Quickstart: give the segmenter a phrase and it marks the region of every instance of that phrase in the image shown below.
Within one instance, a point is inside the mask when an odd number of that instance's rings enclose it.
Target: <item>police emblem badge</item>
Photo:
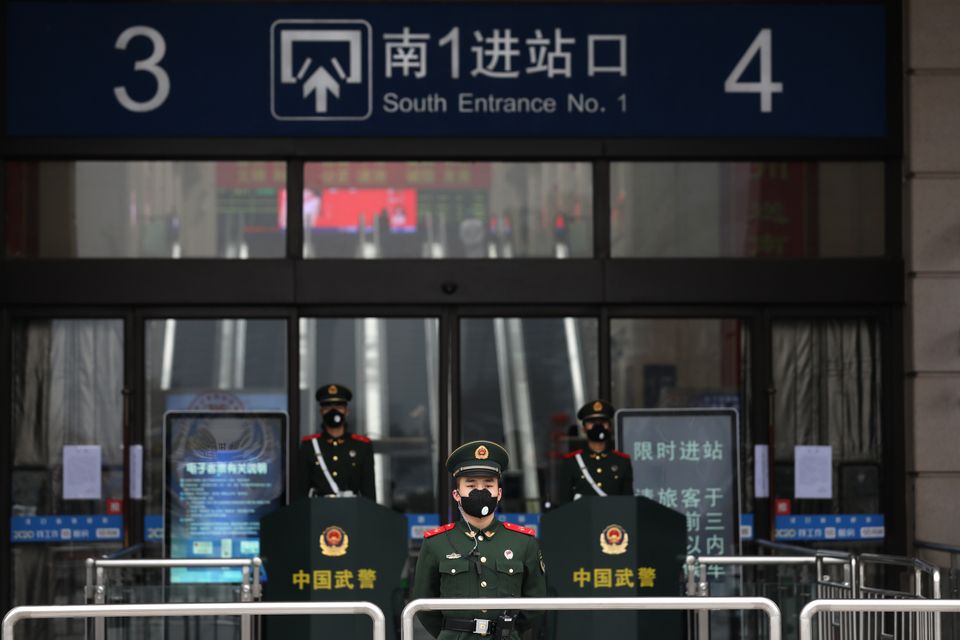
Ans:
[[[338,393],[338,389],[336,385],[329,385],[327,389],[328,393],[332,395],[334,395]]]
[[[337,526],[328,526],[322,533],[320,537],[319,544],[322,554],[326,556],[341,556],[346,554],[349,543],[349,537],[343,529]]]
[[[487,460],[489,456],[489,452],[486,446],[482,445],[477,447],[474,454],[475,458],[481,460]]]
[[[594,411],[602,411],[603,407],[603,405],[600,401],[596,401],[593,405],[593,407],[592,407]]]
[[[629,540],[629,536],[622,526],[614,524],[610,524],[600,533],[600,544],[603,554],[618,555],[626,552]]]

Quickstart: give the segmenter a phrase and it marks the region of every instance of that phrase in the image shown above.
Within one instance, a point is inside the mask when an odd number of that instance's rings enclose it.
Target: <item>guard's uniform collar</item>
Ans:
[[[589,449],[589,454],[591,458],[596,459],[602,459],[607,457],[609,452],[608,449],[604,449],[604,450],[600,452],[595,452]]]
[[[467,523],[462,517],[457,524],[457,526],[468,538],[473,538],[479,535],[485,538],[493,538],[499,531],[502,526],[501,522],[495,517],[491,523],[486,529],[479,531],[475,528],[471,529],[472,525],[468,527]]]
[[[329,445],[334,446],[342,446],[345,441],[345,437],[333,438],[326,434],[325,440]]]

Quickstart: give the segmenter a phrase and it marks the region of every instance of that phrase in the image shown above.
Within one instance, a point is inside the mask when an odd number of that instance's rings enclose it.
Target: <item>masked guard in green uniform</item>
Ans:
[[[322,425],[322,432],[302,437],[298,453],[302,474],[307,486],[301,489],[300,495],[351,497],[357,495],[376,500],[376,489],[373,449],[370,439],[360,434],[350,433],[347,420],[352,392],[345,385],[329,384],[319,388],[316,393]]]
[[[502,497],[501,474],[508,464],[508,452],[501,446],[491,441],[474,441],[461,446],[451,453],[446,464],[456,483],[452,495],[461,514],[461,519],[425,533],[416,571],[412,598],[542,597],[546,595],[545,566],[534,531],[528,528],[498,521],[494,514]],[[417,615],[429,633],[439,640],[469,640],[487,638],[518,640],[519,636],[540,614],[533,611],[425,611]]]
[[[633,495],[633,472],[629,455],[614,449],[611,424],[615,411],[614,406],[604,400],[595,400],[584,405],[578,412],[578,418],[582,423],[587,439],[588,448],[572,451],[564,457],[559,475],[558,503],[564,503],[586,496]]]

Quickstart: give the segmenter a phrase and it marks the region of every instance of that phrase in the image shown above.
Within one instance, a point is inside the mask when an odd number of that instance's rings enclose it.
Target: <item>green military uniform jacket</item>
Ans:
[[[412,599],[444,597],[465,598],[492,597],[544,597],[546,593],[545,568],[537,541],[531,529],[502,523],[495,519],[490,526],[474,536],[463,520],[440,527],[426,533],[417,564]],[[474,634],[441,629],[444,616],[458,618],[477,618],[495,620],[503,611],[485,611],[425,611],[417,615],[428,632],[439,640],[474,640],[484,637]],[[514,639],[534,620],[542,616],[542,612],[530,612],[518,616]],[[476,541],[476,553],[471,555]]]
[[[589,450],[577,450],[566,455],[562,463],[559,476],[559,494],[556,499],[558,503],[570,502],[578,493],[582,496],[594,496],[598,495],[585,477],[576,459],[576,455],[580,454],[586,468],[599,488],[609,495],[633,495],[633,473],[629,454],[609,448],[599,453]]]
[[[364,436],[356,434],[346,434],[340,438],[331,438],[324,433],[303,437],[298,454],[306,485],[301,487],[300,495],[307,495],[311,487],[316,495],[328,495],[334,494],[317,460],[312,441],[316,440],[331,475],[341,491],[347,490],[376,501],[373,450],[372,442]]]

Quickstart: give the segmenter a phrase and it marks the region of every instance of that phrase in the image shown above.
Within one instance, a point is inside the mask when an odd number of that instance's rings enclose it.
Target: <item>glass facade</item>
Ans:
[[[439,416],[439,321],[435,318],[303,318],[300,322],[301,375],[299,385],[301,417],[300,437],[322,431],[315,391],[332,383],[346,385],[354,392],[347,421],[349,431],[369,437],[373,441],[377,501],[400,511],[410,513],[434,513],[436,504]]]
[[[512,457],[504,476],[503,512],[534,517],[556,506],[562,457],[586,442],[575,415],[582,404],[603,396],[619,409],[736,408],[739,418],[740,506],[760,519],[770,504],[755,497],[755,445],[771,442],[773,497],[794,499],[795,513],[887,513],[894,494],[882,481],[898,404],[884,397],[882,362],[898,347],[902,286],[873,298],[823,280],[824,265],[871,287],[880,262],[888,267],[899,259],[887,235],[901,215],[887,179],[893,163],[876,154],[826,153],[810,161],[727,160],[712,147],[675,162],[644,152],[539,153],[535,145],[502,153],[416,153],[401,161],[356,154],[318,156],[310,145],[263,160],[135,160],[92,152],[94,159],[52,160],[41,154],[4,162],[2,227],[5,265],[24,280],[1,314],[9,351],[9,514],[14,531],[5,549],[12,605],[83,602],[83,560],[141,543],[132,553],[160,557],[163,526],[164,414],[173,410],[283,410],[291,416],[289,443],[322,430],[315,392],[329,383],[352,388],[349,430],[372,440],[377,502],[422,524],[446,522],[452,507],[444,491],[446,454],[460,443],[484,438],[504,443]],[[237,585],[177,586],[144,571],[126,573],[111,586],[111,602],[236,601]],[[27,545],[24,517],[94,518],[123,516],[109,542],[62,540]],[[798,501],[794,491],[797,445],[831,447],[831,499]],[[237,623],[209,620],[110,626],[111,635],[138,637],[238,637]],[[66,463],[76,447],[95,446],[100,454],[99,497],[71,498]],[[80,638],[83,623],[30,622],[31,637]],[[294,451],[287,451],[291,502],[306,474]],[[125,462],[124,441],[143,445],[142,478]],[[421,542],[415,532],[408,537],[407,585]],[[125,488],[142,479],[143,498],[120,504]]]
[[[326,162],[305,164],[303,204],[304,256],[308,258],[555,258],[592,256],[593,202],[592,170],[590,163],[419,162]]]
[[[286,165],[282,162],[258,162],[80,161],[60,162],[9,162],[5,167],[5,192],[6,250],[8,258],[279,258],[285,255],[285,233],[279,222],[278,196],[286,183]]]
[[[884,168],[882,163],[800,162],[647,162],[611,164],[611,250],[614,257],[646,257],[810,258],[882,256],[884,252]]]
[[[174,410],[254,410],[287,411],[287,377],[286,320],[233,318],[215,319],[188,319],[166,318],[148,320],[145,324],[146,401],[144,491],[146,515],[163,514],[162,493],[164,413]]]
[[[876,322],[860,319],[832,319],[802,320],[778,320],[773,326],[773,381],[775,392],[774,439],[775,497],[792,499],[796,513],[881,513],[880,490],[882,475],[882,401],[880,332]],[[796,450],[797,446],[829,446],[831,495],[823,500],[802,499],[795,494]]]
[[[12,605],[43,604],[79,604],[83,603],[84,561],[91,555],[111,552],[123,546],[121,536],[107,543],[68,537],[53,543],[38,542],[42,520],[60,524],[61,529],[83,528],[88,518],[107,514],[107,502],[123,498],[123,421],[124,337],[122,320],[37,319],[17,322],[13,329],[11,372],[13,402],[11,420],[11,518],[16,519],[24,543],[12,545],[10,579],[14,597]],[[27,621],[19,631],[29,637],[83,637],[83,620]]]
[[[504,443],[511,455],[510,469],[504,479],[505,510],[539,512],[544,504],[556,500],[558,464],[571,445],[581,439],[576,417],[579,407],[599,394],[598,361],[598,321],[594,318],[499,318],[471,318],[461,320],[460,372],[461,402],[460,416],[462,440],[489,439]]]

